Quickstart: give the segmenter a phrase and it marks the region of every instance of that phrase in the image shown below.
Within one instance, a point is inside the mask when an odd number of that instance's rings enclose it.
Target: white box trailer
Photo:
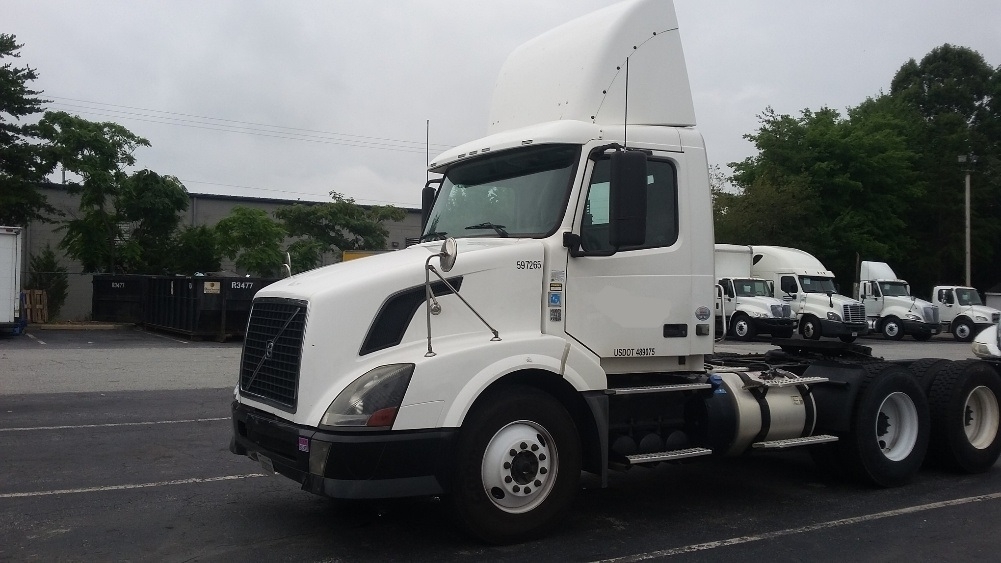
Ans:
[[[25,324],[25,311],[23,311],[21,299],[22,227],[0,226],[0,330],[9,331],[20,334]]]

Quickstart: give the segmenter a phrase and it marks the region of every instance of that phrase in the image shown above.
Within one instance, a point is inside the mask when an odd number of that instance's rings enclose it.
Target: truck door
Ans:
[[[647,230],[644,244],[614,251],[609,242],[609,162],[606,157],[593,162],[584,209],[578,212],[575,228],[580,234],[583,256],[569,258],[566,280],[565,328],[568,334],[602,358],[628,358],[642,356],[684,356],[690,354],[689,335],[694,336],[693,295],[691,252],[687,245],[679,244],[677,171],[672,160],[651,158],[648,163]],[[709,322],[712,278],[708,276],[699,295],[705,306],[705,322]]]
[[[879,317],[881,313],[883,305],[883,299],[877,282],[863,282],[861,288],[861,302],[863,303],[867,317]]]
[[[798,283],[795,276],[791,275],[782,275],[780,279],[780,293],[777,297],[790,304],[791,308],[797,315],[803,313],[803,305],[805,301],[805,294],[799,291]]]

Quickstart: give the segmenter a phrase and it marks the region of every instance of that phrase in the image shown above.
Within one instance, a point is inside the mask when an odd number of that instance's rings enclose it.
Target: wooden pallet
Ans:
[[[26,303],[26,315],[28,323],[48,323],[48,314],[47,293],[43,290],[27,290],[24,292]]]

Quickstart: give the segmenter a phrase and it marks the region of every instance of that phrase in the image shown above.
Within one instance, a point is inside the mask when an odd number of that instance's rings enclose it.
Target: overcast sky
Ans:
[[[332,189],[365,203],[388,203],[417,207],[426,174],[425,122],[430,121],[431,159],[447,148],[485,135],[493,83],[506,55],[524,41],[584,13],[612,4],[614,0],[319,0],[286,2],[247,0],[108,1],[104,0],[0,0],[0,32],[14,34],[23,45],[19,66],[27,64],[40,74],[32,86],[53,102],[47,106],[97,121],[115,121],[152,142],[137,152],[137,167],[179,177],[190,192],[323,201]],[[825,106],[841,110],[888,90],[895,71],[910,58],[918,59],[945,42],[979,51],[991,66],[1001,65],[1001,13],[996,0],[840,0],[675,0],[699,125],[705,137],[711,163],[725,164],[754,154],[753,146],[741,137],[757,129],[757,116],[767,105],[789,114]]]

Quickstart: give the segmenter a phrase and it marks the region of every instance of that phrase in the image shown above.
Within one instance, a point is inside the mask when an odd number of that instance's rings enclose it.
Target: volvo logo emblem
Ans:
[[[272,358],[275,341],[273,340],[267,343],[264,356],[264,360],[268,360]]]

